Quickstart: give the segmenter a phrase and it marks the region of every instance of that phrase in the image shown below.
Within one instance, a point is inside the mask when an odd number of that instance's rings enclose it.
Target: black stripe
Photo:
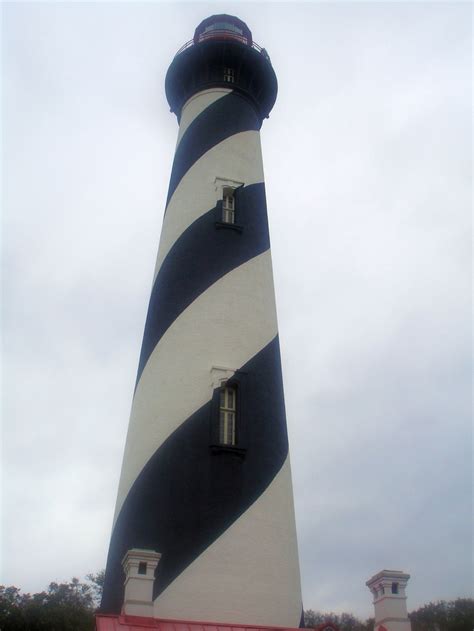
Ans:
[[[152,351],[166,330],[186,307],[217,280],[238,266],[270,248],[269,239],[264,184],[260,183],[239,189],[238,206],[238,222],[244,225],[242,233],[231,230],[217,230],[215,225],[217,217],[215,209],[209,211],[198,219],[184,231],[166,256],[155,280],[149,304],[138,370],[137,383]]]
[[[304,608],[302,607],[300,619],[299,626],[299,628],[305,628],[304,610]]]
[[[231,92],[210,105],[200,114],[196,117],[186,130],[176,150],[171,174],[166,206],[170,199],[181,179],[193,164],[210,149],[227,138],[238,133],[251,130],[259,130],[261,126],[261,121],[253,105],[245,98],[237,92]]]
[[[113,532],[109,551],[101,610],[108,613],[119,613],[123,602],[123,587],[124,577],[120,562],[126,551],[134,547],[153,549],[163,554],[157,570],[154,591],[155,598],[241,515],[251,506],[269,485],[284,463],[288,453],[288,445],[278,336],[241,369],[246,374],[245,399],[245,416],[248,445],[243,458],[231,452],[213,452],[210,447],[211,402],[202,407],[178,428],[159,448],[145,466],[132,487],[124,503]],[[275,506],[276,517],[281,507]]]

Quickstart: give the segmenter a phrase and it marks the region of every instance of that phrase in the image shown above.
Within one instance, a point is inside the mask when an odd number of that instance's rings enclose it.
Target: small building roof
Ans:
[[[160,619],[154,618],[123,615],[96,614],[96,631],[145,631],[148,629],[153,629],[163,631],[300,631],[299,629],[295,629],[284,627],[275,627],[244,625],[238,625],[222,623],[203,622]]]

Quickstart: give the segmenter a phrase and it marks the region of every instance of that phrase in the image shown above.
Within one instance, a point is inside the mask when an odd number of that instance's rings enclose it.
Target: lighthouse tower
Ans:
[[[126,599],[135,614],[146,611],[155,618],[298,627],[302,609],[290,466],[259,128],[276,100],[277,80],[267,52],[255,43],[246,24],[232,15],[214,15],[198,25],[193,38],[178,51],[166,76],[166,95],[180,125],[146,323],[116,505],[101,611],[115,615],[124,609],[124,581],[128,589],[150,594],[148,605],[128,593]]]

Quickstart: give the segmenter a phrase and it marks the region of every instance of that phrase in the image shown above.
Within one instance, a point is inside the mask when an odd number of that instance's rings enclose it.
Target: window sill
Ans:
[[[229,453],[234,454],[244,459],[247,449],[231,445],[219,444],[213,444],[209,446],[212,453]]]
[[[230,229],[240,233],[242,233],[243,229],[243,226],[238,224],[218,221],[216,221],[215,224],[216,229]]]

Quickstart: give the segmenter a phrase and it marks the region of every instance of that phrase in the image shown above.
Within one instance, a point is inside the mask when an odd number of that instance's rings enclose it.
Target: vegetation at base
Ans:
[[[430,603],[409,614],[412,626],[412,631],[472,631],[474,628],[474,599],[470,598],[460,598],[450,601],[441,600],[434,603]]]
[[[412,631],[474,631],[474,599],[468,598],[459,598],[451,601],[439,601],[429,603],[410,613],[409,617],[411,622]],[[312,610],[306,610],[304,613],[305,627],[313,628],[324,622],[332,622],[342,631],[374,631],[374,619],[370,618],[363,622],[351,614],[347,613],[340,614],[316,612]]]
[[[69,583],[51,583],[46,591],[34,594],[22,594],[19,588],[13,586],[5,587],[0,585],[0,631],[95,631],[94,613],[100,602],[104,578],[104,570],[94,574],[88,574],[84,583],[73,577]],[[413,631],[472,631],[474,627],[474,599],[459,598],[451,601],[441,601],[427,604],[409,614]],[[325,622],[332,622],[342,631],[374,631],[374,619],[370,618],[364,622],[349,613],[338,614],[317,612],[310,609],[304,612],[305,627],[314,628]]]
[[[374,631],[374,619],[370,618],[364,622],[356,618],[353,614],[347,613],[338,614],[332,613],[316,612],[310,609],[304,611],[304,620],[306,628],[314,628],[323,623],[333,622],[341,631]]]
[[[70,583],[51,583],[46,591],[34,594],[22,594],[19,588],[13,586],[5,587],[0,585],[0,631],[94,631],[95,627],[94,613],[99,602],[102,590],[104,571],[94,574],[89,574],[86,578],[86,582],[80,582],[77,578],[73,578]]]

